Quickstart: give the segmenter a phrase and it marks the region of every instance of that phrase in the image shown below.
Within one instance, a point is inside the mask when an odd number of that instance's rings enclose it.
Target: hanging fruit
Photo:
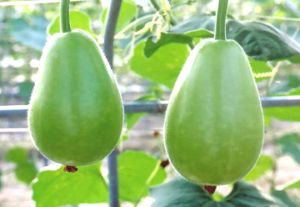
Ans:
[[[258,92],[247,56],[238,43],[233,40],[226,40],[225,25],[228,0],[220,0],[217,18],[215,39],[203,40],[193,49],[185,64],[172,92],[169,105],[166,113],[165,126],[165,145],[170,160],[175,169],[185,178],[195,183],[213,186],[231,183],[240,179],[248,173],[254,166],[259,156],[263,141],[263,114]]]
[[[81,30],[75,30],[71,31],[69,21],[69,0],[62,0],[61,17],[61,32],[50,37],[43,51],[41,59],[36,83],[31,97],[28,118],[30,131],[35,145],[39,151],[49,159],[68,166],[64,169],[72,169],[73,172],[76,168],[71,166],[87,165],[101,160],[113,150],[117,143],[122,129],[123,117],[123,109],[121,97],[115,80],[109,64],[105,56],[92,36]]]

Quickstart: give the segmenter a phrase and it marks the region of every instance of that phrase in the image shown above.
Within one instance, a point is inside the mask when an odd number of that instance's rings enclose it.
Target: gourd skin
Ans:
[[[166,114],[165,125],[165,145],[170,160],[175,169],[183,176],[187,179],[197,184],[216,185],[227,184],[236,181],[246,175],[253,167],[260,153],[263,141],[263,118],[262,109],[258,93],[248,60],[243,50],[235,41],[213,40],[202,41],[192,52],[185,65],[174,87]]]
[[[91,164],[100,160],[110,153],[117,143],[122,129],[123,115],[123,108],[120,94],[106,58],[96,43],[90,35],[80,30],[73,30],[72,32],[56,34],[47,42],[42,55],[40,66],[37,77],[37,81],[34,87],[30,103],[28,118],[31,134],[36,147],[49,159],[62,164],[75,166]]]

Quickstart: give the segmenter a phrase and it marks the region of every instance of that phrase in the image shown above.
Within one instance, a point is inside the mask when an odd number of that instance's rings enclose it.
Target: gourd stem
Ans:
[[[219,2],[217,14],[216,20],[215,33],[215,39],[218,40],[226,40],[226,20],[228,4],[228,0],[219,0]]]
[[[61,0],[61,9],[60,22],[60,26],[61,32],[66,33],[66,32],[70,32],[71,30],[69,19],[69,0]]]

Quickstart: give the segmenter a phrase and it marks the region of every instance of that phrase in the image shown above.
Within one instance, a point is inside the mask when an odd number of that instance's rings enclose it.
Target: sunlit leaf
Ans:
[[[82,12],[78,11],[70,11],[70,21],[71,29],[80,29],[92,34],[93,34],[93,32],[91,26],[91,21],[90,17],[86,14]],[[49,35],[52,35],[60,32],[60,16],[57,16],[57,17],[53,19],[51,23],[49,25],[47,31]]]
[[[136,202],[140,200],[140,199],[148,194],[148,188],[154,185],[160,184],[166,177],[166,173],[164,169],[160,167],[160,160],[154,157],[143,152],[127,151],[120,154],[118,158],[118,162],[120,191],[120,195],[122,199],[127,201]]]
[[[34,160],[31,160],[29,156],[29,152],[27,149],[19,147],[15,147],[8,150],[5,155],[5,160],[9,162],[11,162],[15,164],[14,172],[18,180],[27,184],[30,184],[32,180],[36,177],[37,173],[37,169],[33,161]]]
[[[261,155],[258,160],[255,166],[250,172],[244,179],[250,181],[256,180],[257,179],[266,174],[266,172],[267,172],[273,168],[274,162],[271,156],[265,155]]]
[[[166,85],[167,87],[172,88],[183,65],[189,53],[188,47],[184,44],[177,44],[173,43],[165,45],[161,47],[149,58],[144,55],[145,42],[141,42],[140,44],[136,45],[133,56],[130,61],[130,66],[132,71],[146,79],[162,84]]]
[[[32,186],[33,192],[33,199],[36,203],[36,207],[58,207],[64,205],[74,205],[84,203],[99,203],[108,201],[108,193],[107,186],[100,172],[100,164],[82,167],[79,167],[77,172],[73,173],[64,172],[63,167],[59,167],[55,169],[45,169],[44,171],[40,172],[37,178],[34,182]]]

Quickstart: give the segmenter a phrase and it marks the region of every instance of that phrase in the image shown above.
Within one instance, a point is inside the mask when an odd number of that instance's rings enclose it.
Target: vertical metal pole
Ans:
[[[104,38],[104,52],[113,70],[113,47],[115,31],[120,10],[122,2],[122,0],[111,0],[111,2],[107,19],[106,24]],[[108,176],[109,182],[109,206],[112,207],[119,207],[119,202],[118,181],[117,159],[118,150],[116,148],[108,157],[108,172],[109,172]]]

